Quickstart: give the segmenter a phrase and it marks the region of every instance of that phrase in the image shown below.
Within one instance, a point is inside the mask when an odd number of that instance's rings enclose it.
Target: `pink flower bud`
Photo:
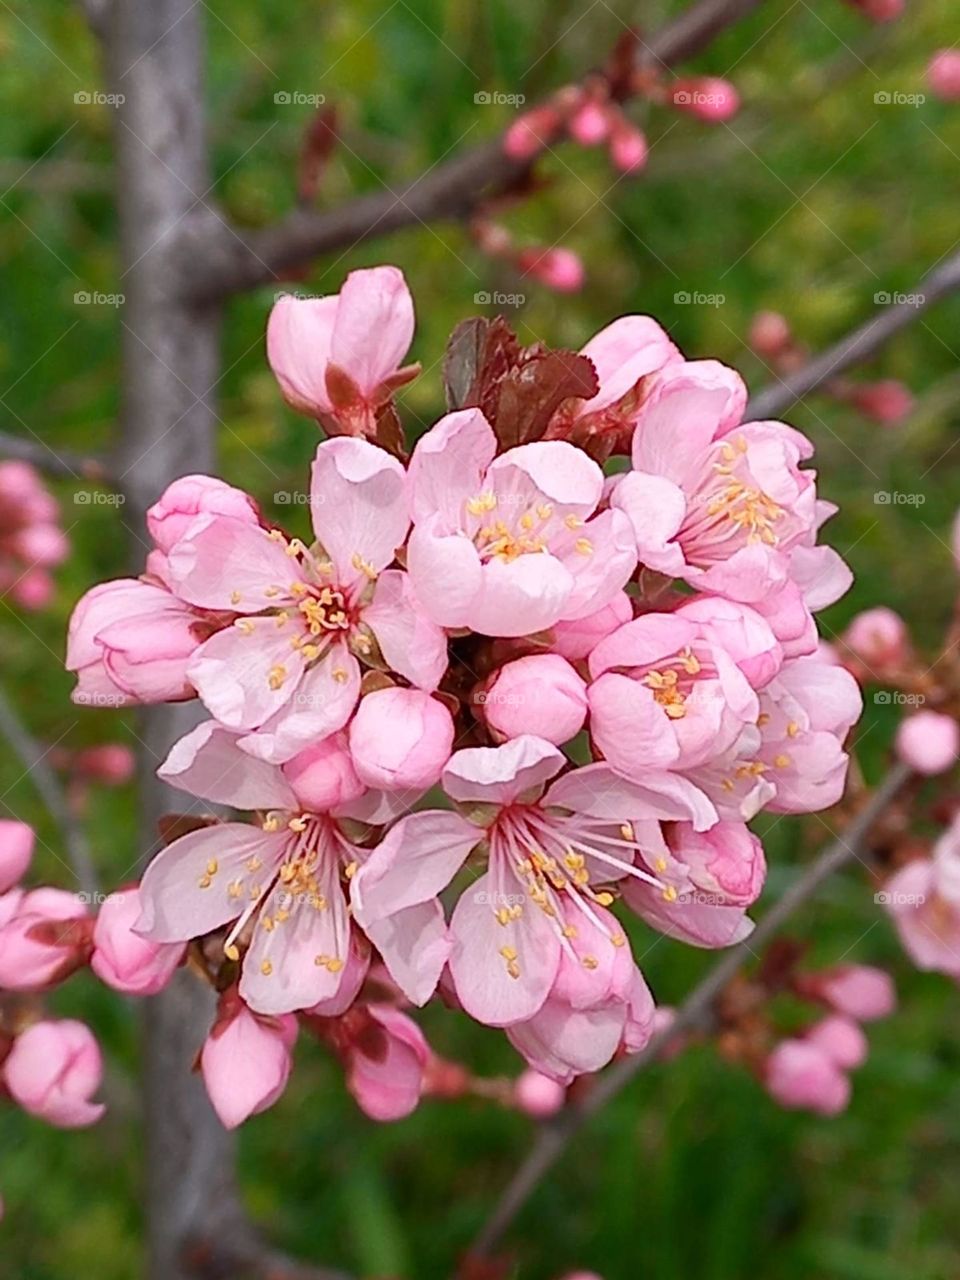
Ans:
[[[103,982],[114,989],[125,993],[144,996],[156,994],[168,984],[185,952],[185,945],[152,943],[131,930],[142,911],[138,889],[134,888],[109,894],[101,906],[93,931],[93,953],[90,967]]]
[[[0,929],[16,916],[19,910],[25,894],[21,888],[14,888],[0,895]]]
[[[645,134],[621,114],[611,128],[609,142],[609,153],[611,162],[616,169],[624,173],[633,173],[642,169],[646,163],[649,150]]]
[[[821,1048],[804,1040],[789,1039],[779,1043],[766,1062],[765,1082],[768,1092],[782,1106],[789,1109],[808,1109],[827,1116],[836,1115],[847,1107],[850,1097],[850,1084],[847,1077]]]
[[[89,951],[90,924],[85,905],[75,894],[51,888],[41,888],[23,895],[16,914],[0,930],[0,988],[16,991],[40,990],[61,981],[86,961]]]
[[[851,389],[850,398],[855,407],[867,417],[881,425],[888,426],[899,425],[913,410],[914,399],[910,391],[902,382],[892,379],[887,379],[873,383],[859,384]]]
[[[51,567],[63,562],[69,551],[69,544],[63,531],[53,525],[39,523],[29,525],[18,532],[11,541],[17,553],[32,564],[44,567]]]
[[[908,661],[910,654],[910,642],[906,623],[895,611],[883,606],[879,606],[857,614],[851,621],[842,637],[845,644],[866,666],[879,672],[897,669]]]
[[[859,1021],[869,1021],[891,1015],[896,1006],[896,991],[891,975],[873,966],[859,965],[848,965],[816,975],[816,993],[837,1012]]]
[[[625,592],[619,592],[609,604],[597,612],[577,620],[558,622],[553,629],[554,642],[553,647],[557,653],[571,661],[575,661],[587,657],[601,640],[633,617],[631,599]]]
[[[904,719],[899,726],[895,740],[895,749],[899,758],[920,774],[933,775],[944,772],[952,766],[960,756],[960,728],[952,717],[932,711],[922,710]]]
[[[336,734],[301,752],[283,766],[283,772],[304,809],[313,812],[325,812],[351,802],[363,794],[365,787],[358,777],[343,734]]]
[[[805,1035],[806,1042],[814,1045],[825,1053],[841,1070],[853,1070],[862,1065],[868,1054],[868,1043],[865,1035],[857,1023],[848,1018],[837,1015],[833,1015],[823,1019],[810,1028]]]
[[[73,759],[72,768],[75,773],[89,780],[112,786],[122,785],[130,781],[134,775],[136,763],[134,752],[128,746],[118,743],[107,743],[78,751]]]
[[[556,745],[563,745],[583,729],[587,714],[586,684],[566,659],[554,654],[535,654],[508,663],[497,672],[485,691],[477,695],[484,719],[500,741],[530,733]]]
[[[369,786],[380,789],[422,791],[437,783],[452,751],[454,728],[452,716],[445,705],[420,689],[390,688],[375,691],[362,698],[349,728],[349,745],[357,776]]]
[[[412,1113],[419,1103],[423,1086],[424,1072],[430,1057],[429,1046],[418,1026],[408,1016],[388,1005],[370,1005],[365,1008],[369,1018],[358,1026],[358,1034],[345,1052],[348,1069],[346,1084],[360,1107],[370,1118],[380,1121],[398,1120]]]
[[[751,348],[760,356],[770,359],[778,357],[791,345],[793,340],[789,323],[782,314],[772,311],[761,311],[755,315],[751,323],[748,340]]]
[[[171,483],[160,498],[147,512],[146,519],[149,532],[157,547],[164,552],[169,552],[199,514],[230,516],[247,523],[258,523],[257,512],[251,499],[241,491],[212,476],[198,474],[185,476]]]
[[[937,52],[930,62],[927,69],[927,81],[933,93],[946,101],[960,101],[960,52],[954,49],[944,49]]]
[[[18,605],[27,610],[36,611],[47,607],[52,601],[55,589],[54,583],[47,571],[35,569],[24,574],[10,589],[10,593]]]
[[[254,1014],[234,996],[227,1003],[225,1020],[219,1020],[204,1043],[200,1063],[205,1086],[213,1108],[226,1128],[233,1129],[250,1117],[267,1109],[277,1101],[286,1087],[292,1066],[292,1049],[297,1033],[297,1022],[295,1016],[263,1017]]]
[[[545,250],[535,249],[524,250],[518,257],[518,265],[521,273],[532,277],[553,290],[564,293],[578,291],[584,283],[585,273],[581,259],[573,251],[563,248],[554,248]]]
[[[38,1022],[17,1037],[2,1070],[3,1079],[12,1097],[26,1111],[58,1127],[79,1128],[95,1123],[105,1111],[104,1105],[89,1101],[101,1084],[103,1067],[100,1049],[90,1029],[83,1023],[72,1020]]]
[[[0,893],[4,893],[20,882],[29,865],[33,852],[35,836],[31,827],[24,823],[15,820],[4,819],[0,821]]]
[[[560,115],[552,105],[543,105],[519,116],[505,132],[503,140],[503,151],[509,158],[521,161],[533,158],[547,145],[551,142],[560,124]]]
[[[568,131],[571,138],[583,146],[597,145],[607,138],[611,126],[606,105],[590,97],[575,112],[568,123]]]
[[[905,10],[905,0],[848,0],[851,4],[872,21],[880,23],[892,21],[899,18]]]
[[[559,1112],[565,1104],[566,1090],[561,1084],[532,1069],[526,1069],[514,1082],[513,1103],[521,1111],[537,1119],[545,1119]]]
[[[732,117],[739,110],[740,100],[737,91],[731,83],[719,77],[690,77],[676,80],[672,87],[670,101],[675,108],[708,122],[722,122]]]

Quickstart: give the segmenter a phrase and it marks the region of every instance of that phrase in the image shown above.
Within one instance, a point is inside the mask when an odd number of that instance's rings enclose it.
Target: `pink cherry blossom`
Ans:
[[[386,1004],[369,1004],[364,1007],[365,1023],[342,1049],[347,1069],[346,1081],[347,1087],[365,1114],[376,1121],[396,1121],[412,1113],[419,1103],[423,1087],[425,1069],[430,1059],[429,1047],[421,1030],[408,1015]]]
[[[186,948],[181,944],[154,944],[133,932],[133,927],[142,910],[139,891],[134,888],[109,894],[101,905],[93,931],[93,952],[90,963],[93,971],[106,985],[125,993],[139,995],[153,995],[165,988],[183,957]]]
[[[106,1107],[90,1100],[100,1085],[103,1072],[102,1055],[93,1034],[85,1024],[72,1020],[36,1022],[17,1037],[0,1073],[13,1099],[28,1112],[60,1128],[76,1128],[88,1126],[100,1119]]]
[[[401,366],[415,332],[413,302],[401,270],[390,265],[350,272],[339,294],[320,298],[280,297],[271,311],[267,328],[267,357],[287,402],[296,410],[313,417],[333,418],[343,432],[355,435],[371,432],[376,410],[389,399],[393,391],[416,374],[417,366]]]
[[[605,140],[609,131],[609,120],[606,104],[588,97],[584,103],[572,114],[567,127],[571,139],[584,146],[597,145]]]
[[[8,594],[22,607],[30,609],[45,607],[53,594],[53,581],[48,571],[63,561],[68,551],[67,539],[59,525],[59,511],[56,501],[46,488],[38,472],[26,462],[10,460],[0,462],[0,591]]]
[[[632,449],[633,468],[614,487],[610,503],[631,517],[641,563],[661,573],[684,578],[693,586],[749,603],[766,598],[790,578],[790,551],[811,541],[819,523],[813,474],[799,465],[813,454],[809,440],[779,421],[741,423],[747,392],[736,372],[714,361],[671,363],[661,370],[639,413]]]
[[[843,642],[871,673],[884,674],[898,670],[908,661],[911,650],[909,634],[906,623],[896,612],[884,606],[878,606],[859,613],[852,619],[842,637]]]
[[[588,659],[593,680],[588,690],[592,739],[615,770],[639,780],[648,767],[690,770],[704,765],[737,744],[746,725],[755,724],[759,713],[758,694],[742,669],[767,677],[780,666],[780,654],[775,638],[761,616],[721,601],[719,611],[713,606],[687,614],[682,608],[673,614],[645,613],[600,641]]]
[[[844,1110],[850,1101],[850,1082],[835,1060],[818,1045],[802,1039],[783,1040],[774,1050],[766,1062],[765,1085],[772,1097],[784,1108],[811,1110],[826,1116],[833,1116]]]
[[[614,167],[622,173],[630,174],[638,172],[645,167],[649,152],[649,148],[646,135],[620,113],[611,124],[608,144],[610,160]]]
[[[146,513],[147,528],[155,545],[162,553],[168,553],[184,534],[197,516],[203,514],[229,516],[250,524],[259,524],[259,514],[255,502],[245,493],[214,477],[201,474],[185,476],[171,483],[160,498]]]
[[[13,915],[0,929],[0,988],[18,991],[39,991],[57,984],[86,961],[89,953],[89,920],[86,906],[77,895],[53,888],[38,888],[23,894]]]
[[[320,444],[314,461],[310,494],[315,546],[226,517],[199,516],[169,554],[171,580],[179,596],[191,604],[213,610],[233,610],[238,620],[202,645],[189,663],[187,675],[211,713],[227,727],[244,731],[244,748],[266,759],[279,763],[346,725],[360,694],[361,661],[384,662],[420,688],[434,689],[446,667],[446,637],[421,614],[406,573],[389,568],[409,525],[406,475],[394,457],[366,441],[338,438]]]
[[[933,775],[944,772],[952,767],[960,757],[960,727],[951,716],[930,710],[921,710],[904,718],[899,725],[895,740],[895,747],[898,757],[918,772],[925,775]]]
[[[718,77],[691,77],[676,80],[671,88],[670,102],[677,109],[708,122],[722,122],[732,117],[738,111],[740,104],[739,94],[730,82]]]
[[[930,61],[927,68],[927,81],[932,91],[943,100],[951,102],[960,100],[960,52],[953,48],[939,50]]]
[[[812,990],[837,1012],[858,1021],[869,1021],[891,1015],[896,1006],[896,992],[892,977],[886,972],[873,966],[859,965],[848,965],[809,976]]]
[[[868,1041],[857,1023],[846,1017],[832,1015],[821,1020],[808,1029],[804,1036],[804,1040],[822,1051],[842,1070],[853,1070],[865,1063],[868,1053]]]
[[[789,323],[782,314],[772,311],[761,311],[756,314],[751,323],[749,335],[750,346],[759,355],[768,359],[775,359],[791,346],[793,340]]]
[[[908,387],[898,380],[887,379],[872,383],[856,384],[850,388],[849,397],[851,402],[859,411],[872,420],[883,426],[897,426],[912,412],[914,405],[914,397]]]
[[[446,415],[418,443],[409,465],[414,527],[408,545],[408,566],[414,589],[426,613],[441,627],[467,627],[489,636],[521,636],[545,630],[559,621],[586,617],[606,605],[627,582],[636,564],[629,522],[621,511],[595,513],[604,489],[601,469],[579,449],[563,441],[545,441],[519,446],[497,457],[494,433],[480,410],[466,409]]]
[[[667,888],[653,873],[634,863],[662,820],[691,820],[699,829],[713,825],[716,812],[699,792],[678,775],[649,771],[642,784],[621,780],[604,765],[590,765],[557,778],[567,759],[551,744],[527,734],[494,748],[474,748],[456,752],[443,772],[443,789],[470,817],[441,812],[417,813],[396,823],[355,877],[351,888],[355,917],[366,928],[390,910],[432,898],[447,885],[472,849],[483,842],[487,850],[487,871],[463,892],[453,913],[450,967],[459,1002],[476,1020],[499,1027],[527,1023],[541,1010],[558,981],[562,961],[575,972],[585,971],[600,988],[617,978],[617,989],[608,991],[623,1030],[623,1002],[631,997],[619,966],[630,958],[622,931],[606,910],[614,898],[607,887],[632,877]],[[589,936],[596,944],[586,958],[577,957],[576,938]]]
[[[315,801],[324,798],[314,770],[295,759],[284,768],[253,758],[239,748],[237,735],[209,721],[177,743],[159,772],[165,780],[203,799],[267,814],[258,824],[230,822],[214,824],[174,840],[149,866],[139,887],[143,911],[134,931],[153,943],[182,943],[231,924],[223,949],[228,958],[243,962],[239,994],[255,1013],[283,1014],[333,1001],[365,964],[367,957],[352,957],[354,923],[347,903],[352,878],[371,852],[355,842],[358,823],[383,823],[396,814],[378,794],[333,786],[326,799],[346,801],[323,809]],[[380,917],[363,931],[380,952],[394,980],[412,1002],[424,1003],[432,993],[449,952],[443,913],[432,896],[386,905]],[[334,764],[329,743],[321,766],[342,780],[351,778],[349,758]],[[431,820],[417,814],[408,820],[414,834],[428,849]],[[345,743],[335,749],[346,756]]]
[[[566,1096],[566,1089],[556,1081],[532,1069],[528,1068],[516,1078],[513,1088],[513,1102],[518,1109],[537,1119],[546,1119],[560,1111],[564,1107]]]
[[[587,717],[586,684],[569,662],[555,654],[532,654],[508,663],[499,669],[475,699],[485,722],[498,741],[528,733],[559,746],[573,738],[582,729]]]
[[[454,739],[454,722],[446,705],[421,690],[394,687],[375,691],[363,697],[349,726],[349,749],[358,777],[368,786],[385,790],[421,792],[437,783],[451,753]]]
[[[290,1015],[275,1017],[259,1017],[235,997],[229,997],[223,1004],[216,1024],[204,1043],[200,1057],[200,1068],[210,1101],[224,1126],[232,1130],[250,1117],[271,1107],[285,1091],[292,1065],[292,1049],[297,1036],[297,1020]]]
[[[522,275],[530,276],[554,291],[562,293],[578,292],[584,283],[585,271],[582,260],[574,251],[563,247],[533,248],[524,250],[518,255],[517,264]]]
[[[35,835],[32,828],[25,823],[8,819],[0,819],[0,895],[18,884],[29,867],[33,854]]]
[[[883,898],[904,947],[917,967],[926,971],[938,971],[960,980],[960,817],[937,841],[932,859],[914,859],[898,870],[885,884]]]
[[[128,782],[133,778],[136,767],[136,759],[133,750],[127,745],[120,743],[105,743],[76,752],[69,764],[71,771],[76,777],[110,786],[119,786]]]
[[[601,640],[633,617],[631,599],[624,591],[620,591],[602,609],[581,619],[556,623],[552,630],[552,650],[573,663],[587,657]]]

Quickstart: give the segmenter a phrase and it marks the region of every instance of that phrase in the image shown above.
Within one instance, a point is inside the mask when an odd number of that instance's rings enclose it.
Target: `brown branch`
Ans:
[[[75,480],[83,479],[96,483],[109,483],[109,469],[105,461],[58,448],[54,448],[39,438],[32,439],[0,431],[0,457],[28,462],[48,474],[60,477],[69,477]]]
[[[632,1078],[656,1059],[665,1046],[678,1033],[710,1026],[715,1001],[735,975],[779,930],[796,910],[812,897],[824,881],[862,853],[872,826],[912,774],[906,765],[896,764],[847,828],[845,834],[836,838],[768,911],[749,938],[724,954],[680,1006],[670,1028],[654,1037],[642,1053],[621,1059],[599,1077],[593,1089],[578,1106],[571,1107],[542,1128],[532,1149],[514,1175],[470,1249],[470,1257],[481,1258],[491,1254],[544,1177],[588,1119],[602,1109]]]
[[[197,298],[214,298],[277,280],[318,255],[419,222],[466,218],[487,198],[512,186],[529,171],[532,162],[512,160],[504,153],[500,136],[432,168],[396,193],[389,189],[354,199],[323,213],[299,208],[273,226],[247,232],[221,224],[199,229],[205,240],[201,251],[185,242],[183,263],[186,288]],[[647,40],[639,40],[636,62],[639,67],[669,67],[700,52],[725,28],[759,7],[766,0],[700,0]]]
[[[213,1214],[203,1233],[187,1242],[184,1252],[184,1265],[188,1273],[197,1280],[351,1280],[341,1271],[292,1259],[268,1246],[246,1216],[234,1187],[228,1184],[213,1200]]]
[[[889,340],[914,322],[937,302],[960,288],[960,250],[926,275],[908,296],[924,300],[883,306],[881,311],[835,344],[812,359],[795,373],[785,377],[757,393],[749,402],[748,413],[751,419],[760,420],[777,416],[808,394],[845,370],[870,358]]]

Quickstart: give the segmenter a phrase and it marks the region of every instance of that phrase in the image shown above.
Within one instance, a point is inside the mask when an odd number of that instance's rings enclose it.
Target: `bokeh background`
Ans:
[[[415,434],[443,411],[439,364],[447,332],[464,316],[493,313],[475,295],[496,290],[527,295],[508,315],[523,339],[577,347],[615,315],[652,312],[690,355],[712,355],[740,367],[754,389],[770,377],[744,340],[757,309],[781,310],[810,349],[819,349],[874,312],[876,292],[912,291],[923,270],[955,246],[960,178],[960,105],[877,103],[876,93],[922,94],[927,57],[960,38],[960,17],[953,0],[911,0],[901,22],[875,27],[840,0],[775,0],[719,38],[690,68],[732,78],[745,103],[735,120],[711,127],[662,109],[632,108],[652,142],[649,168],[637,180],[616,179],[602,154],[562,145],[542,165],[550,187],[506,216],[521,241],[574,248],[587,264],[587,284],[577,296],[558,296],[483,259],[458,225],[420,226],[316,263],[297,288],[335,292],[348,269],[388,261],[402,265],[416,298],[422,377],[402,395],[403,414]],[[739,1280],[748,1273],[769,1280],[955,1280],[960,1273],[960,995],[948,980],[911,972],[861,873],[834,880],[795,926],[817,961],[887,964],[896,973],[903,1009],[870,1032],[872,1051],[847,1114],[830,1121],[781,1112],[749,1078],[704,1046],[647,1072],[591,1126],[525,1212],[512,1236],[518,1278],[546,1280],[577,1264],[613,1280]],[[292,207],[297,153],[311,107],[274,101],[277,93],[321,94],[340,108],[344,138],[323,186],[322,203],[400,184],[455,149],[491,136],[511,121],[513,108],[475,103],[478,91],[539,96],[600,60],[629,21],[653,31],[679,2],[359,0],[342,3],[199,0],[206,15],[215,200],[239,223],[261,225]],[[77,293],[121,294],[112,181],[112,108],[76,100],[103,87],[96,46],[75,9],[61,0],[0,2],[0,315],[0,426],[80,451],[109,448],[116,410],[122,306],[76,303]],[[532,1138],[532,1121],[479,1102],[426,1104],[407,1122],[381,1128],[361,1117],[322,1050],[303,1042],[287,1096],[242,1132],[242,1177],[252,1210],[290,1249],[370,1277],[444,1277]],[[916,395],[908,422],[887,430],[818,395],[789,414],[817,443],[822,494],[841,505],[828,536],[857,572],[856,588],[821,618],[829,637],[859,609],[883,602],[905,613],[919,641],[936,649],[957,591],[946,531],[960,499],[960,299],[926,314],[855,377],[900,377]],[[0,1110],[1,1276],[10,1280],[128,1280],[139,1273],[142,1181],[137,1111],[137,1008],[103,994],[83,975],[56,1001],[96,1026],[111,1054],[109,1117],[92,1132],[59,1134],[9,1108]],[[52,609],[28,616],[0,597],[0,683],[39,739],[71,746],[137,738],[136,716],[73,709],[62,661],[66,620],[81,591],[128,568],[123,508],[76,501],[72,484],[55,483],[74,548]],[[315,430],[284,408],[264,358],[263,329],[274,291],[266,287],[228,305],[221,401],[221,473],[294,526],[307,512],[274,506],[274,493],[301,489]],[[103,881],[127,876],[139,855],[130,791],[95,792],[88,818]],[[434,1007],[422,1019],[438,1051],[491,1073],[519,1068],[504,1039]],[[36,873],[67,884],[56,835],[19,763],[0,748],[0,807],[37,825],[44,843]],[[660,1001],[675,1002],[711,959],[637,928],[634,948]],[[774,897],[829,833],[815,818],[771,823],[769,896]],[[869,699],[858,737],[867,778],[881,771],[898,713]],[[878,491],[921,495],[913,505],[877,503]],[[722,296],[715,306],[677,303],[683,292]]]

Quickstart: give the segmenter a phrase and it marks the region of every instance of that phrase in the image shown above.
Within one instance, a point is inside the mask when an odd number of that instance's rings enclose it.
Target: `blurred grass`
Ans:
[[[332,292],[350,268],[390,260],[404,267],[419,306],[414,354],[426,371],[403,397],[411,428],[421,431],[441,410],[439,362],[446,334],[485,290],[527,294],[513,318],[522,337],[577,346],[617,313],[651,311],[689,352],[735,363],[756,388],[768,375],[743,344],[750,316],[761,307],[783,310],[812,350],[826,345],[871,312],[874,292],[904,290],[955,243],[960,107],[876,105],[877,91],[920,92],[927,55],[959,35],[952,0],[913,2],[903,22],[874,28],[841,3],[781,0],[721,36],[696,67],[735,79],[746,104],[731,125],[711,128],[658,110],[639,111],[653,148],[642,179],[616,181],[602,156],[562,146],[543,165],[553,185],[507,219],[524,242],[569,245],[584,256],[590,277],[581,295],[559,299],[481,259],[459,226],[418,227],[314,264],[300,288]],[[828,1122],[779,1112],[751,1081],[703,1048],[649,1072],[596,1122],[537,1196],[513,1234],[517,1278],[545,1280],[576,1263],[614,1280],[810,1280],[955,1280],[960,1268],[955,1186],[960,1168],[960,1054],[956,992],[947,981],[909,971],[864,879],[852,873],[831,885],[798,925],[818,960],[888,963],[898,975],[904,1011],[869,1032],[873,1049],[847,1115]],[[310,108],[274,104],[276,92],[322,93],[342,110],[346,136],[323,189],[324,203],[408,179],[451,150],[491,135],[511,118],[510,108],[474,105],[478,90],[537,95],[594,62],[638,12],[629,5],[441,0],[281,6],[210,0],[208,101],[217,197],[239,223],[263,224],[292,206],[296,150]],[[0,345],[3,427],[81,450],[107,446],[116,409],[121,308],[75,305],[76,291],[123,292],[115,257],[110,108],[74,103],[74,93],[100,88],[96,50],[74,8],[51,0],[0,8],[0,261],[4,269]],[[278,1108],[243,1131],[243,1177],[253,1211],[294,1249],[369,1276],[444,1277],[531,1139],[531,1123],[483,1104],[426,1104],[406,1123],[379,1128],[357,1115],[336,1069],[315,1046],[302,1045],[292,1086]],[[863,375],[903,377],[919,400],[907,426],[886,431],[815,395],[790,415],[817,442],[823,494],[842,507],[828,534],[858,572],[854,591],[821,619],[830,636],[858,609],[883,601],[907,614],[921,643],[936,644],[956,589],[946,534],[959,498],[957,300],[944,304],[881,353]],[[65,1136],[0,1109],[0,1189],[8,1206],[0,1244],[3,1280],[126,1280],[139,1271],[139,1144],[136,1116],[136,1014],[79,978],[55,1003],[95,1024],[115,1063],[110,1118],[94,1132]],[[75,549],[50,612],[23,617],[0,598],[3,685],[41,739],[71,744],[137,737],[134,717],[74,711],[60,665],[68,610],[86,586],[126,568],[115,508],[75,504],[72,486],[57,485]],[[315,435],[281,404],[263,357],[262,332],[274,290],[263,288],[228,307],[222,386],[222,473],[270,506],[276,491],[300,487]],[[422,1018],[439,1051],[490,1072],[516,1069],[517,1058],[501,1038],[439,1008]],[[89,819],[104,880],[121,880],[138,858],[131,795],[97,795]],[[38,876],[68,884],[57,839],[17,761],[0,757],[3,807],[39,825]],[[661,1002],[677,1001],[710,958],[637,930],[638,955]],[[818,820],[778,822],[769,833],[772,896],[826,833]],[[860,733],[868,775],[881,769],[897,714],[869,701]],[[676,304],[680,291],[724,295],[717,307]],[[639,14],[649,31],[680,5],[659,2]],[[878,505],[880,490],[920,495],[921,505]]]

